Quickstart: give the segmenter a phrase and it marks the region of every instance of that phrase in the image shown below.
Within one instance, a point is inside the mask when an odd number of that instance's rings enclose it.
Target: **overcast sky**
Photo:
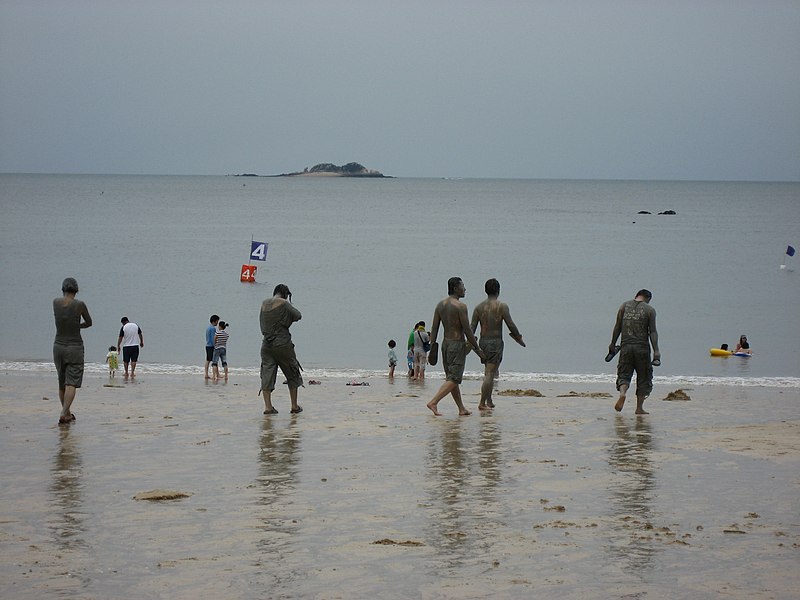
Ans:
[[[179,174],[281,173],[323,162],[357,162],[397,177],[456,177],[753,180],[800,180],[800,1],[634,0],[543,1],[347,0],[182,1],[172,0],[0,0],[0,172]]]

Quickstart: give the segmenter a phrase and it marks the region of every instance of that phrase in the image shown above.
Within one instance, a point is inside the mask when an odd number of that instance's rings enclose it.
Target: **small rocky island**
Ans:
[[[349,177],[372,178],[382,178],[389,177],[376,170],[368,169],[359,163],[351,162],[342,166],[338,166],[331,163],[319,163],[310,168],[306,167],[303,171],[284,173],[277,175],[268,175],[265,177],[297,177],[308,176]],[[237,176],[255,177],[259,177],[260,175],[245,173]]]

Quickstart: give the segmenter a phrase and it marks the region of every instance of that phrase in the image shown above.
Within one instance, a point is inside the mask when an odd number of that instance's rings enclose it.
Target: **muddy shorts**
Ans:
[[[274,391],[279,367],[287,380],[288,388],[293,389],[304,386],[301,372],[301,367],[296,357],[293,344],[277,346],[270,346],[262,341],[261,356],[261,390]]]
[[[458,384],[462,382],[467,352],[467,347],[466,343],[462,341],[444,340],[441,345],[442,365],[446,376],[446,380]]]
[[[504,343],[502,339],[492,338],[481,338],[479,341],[479,346],[485,355],[485,359],[481,359],[482,364],[492,364],[499,365],[502,361],[503,355]]]
[[[634,371],[636,372],[636,397],[648,397],[652,390],[653,367],[651,363],[650,346],[638,345],[626,345],[620,349],[618,362],[616,386],[618,391],[623,384],[630,385]]]
[[[84,370],[84,346],[54,344],[53,349],[54,362],[58,375],[59,389],[63,389],[67,386],[81,387]]]

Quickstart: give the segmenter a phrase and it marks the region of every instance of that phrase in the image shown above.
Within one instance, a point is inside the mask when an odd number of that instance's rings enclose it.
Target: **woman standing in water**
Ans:
[[[67,277],[62,284],[63,297],[54,299],[53,304],[56,332],[53,348],[54,363],[58,374],[59,396],[62,408],[58,424],[66,424],[76,420],[70,409],[75,397],[77,388],[81,387],[84,370],[84,348],[80,330],[92,326],[92,320],[85,303],[75,298],[79,290],[77,281],[71,277]]]

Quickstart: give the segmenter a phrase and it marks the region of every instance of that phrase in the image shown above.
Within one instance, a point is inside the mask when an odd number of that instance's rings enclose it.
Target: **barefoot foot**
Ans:
[[[462,416],[468,416],[472,414],[471,411],[470,411],[465,408],[465,409],[459,411],[459,415]]]
[[[620,396],[614,407],[617,412],[621,412],[623,408],[626,398],[625,396]]]
[[[441,416],[441,414],[437,409],[437,405],[432,403],[428,403],[427,405],[426,403],[427,408],[432,411],[432,413],[436,416]]]

